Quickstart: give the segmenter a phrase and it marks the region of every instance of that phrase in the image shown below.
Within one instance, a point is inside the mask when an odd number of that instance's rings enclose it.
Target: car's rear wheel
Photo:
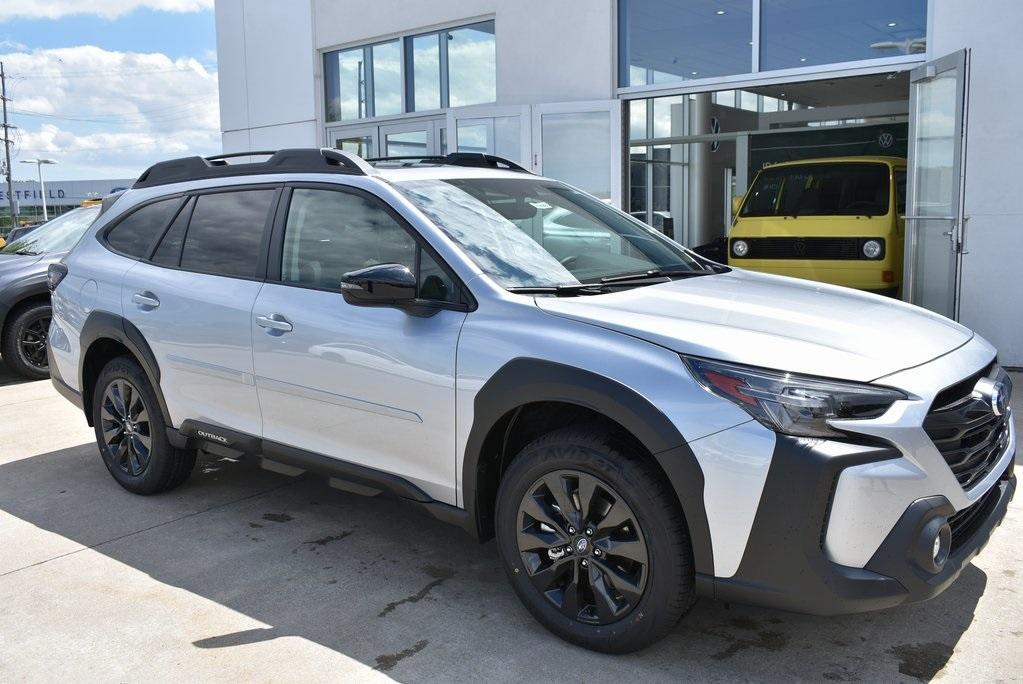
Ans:
[[[694,598],[692,552],[681,509],[664,476],[654,464],[642,456],[632,441],[595,427],[582,426],[557,430],[529,444],[516,456],[503,477],[498,495],[496,519],[498,545],[515,592],[538,621],[557,635],[582,647],[619,654],[640,649],[663,637],[692,605]]]
[[[195,464],[196,452],[177,449],[167,439],[165,422],[154,391],[143,369],[134,359],[119,357],[110,361],[102,370],[95,386],[92,405],[94,426],[98,445],[106,467],[117,482],[129,491],[139,494],[154,494],[176,487],[187,479]]]
[[[22,376],[35,380],[49,378],[47,354],[47,339],[51,316],[51,305],[45,301],[23,307],[14,313],[11,321],[5,331],[0,352],[6,365]]]

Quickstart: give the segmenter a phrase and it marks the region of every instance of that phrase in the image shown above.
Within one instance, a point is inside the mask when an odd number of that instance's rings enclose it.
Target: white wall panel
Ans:
[[[1023,208],[1015,187],[1019,182],[1019,160],[1023,153],[1018,112],[1023,111],[1023,91],[1019,86],[1019,72],[1023,57],[1023,44],[1019,39],[1019,27],[1023,25],[1023,4],[1015,0],[986,0],[982,12],[972,3],[955,0],[932,0],[933,30],[928,42],[931,59],[965,48],[971,49],[968,104],[964,215],[970,216],[967,226],[967,252],[962,259],[960,320],[998,347],[1002,364],[1023,366],[1023,269],[1018,268],[1018,255],[1023,253]]]

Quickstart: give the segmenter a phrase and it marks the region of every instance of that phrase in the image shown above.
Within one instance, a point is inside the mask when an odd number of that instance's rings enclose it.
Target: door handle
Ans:
[[[274,313],[273,314],[257,316],[256,321],[258,325],[270,331],[282,332],[291,332],[293,328],[292,324],[282,315]]]
[[[131,300],[141,308],[155,309],[160,306],[160,302],[156,295],[148,291],[134,293]]]

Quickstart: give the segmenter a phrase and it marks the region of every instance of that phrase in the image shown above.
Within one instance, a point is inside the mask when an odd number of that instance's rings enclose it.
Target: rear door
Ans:
[[[279,187],[263,185],[221,189],[188,197],[147,259],[136,264],[124,277],[122,292],[123,313],[143,334],[153,351],[161,371],[161,386],[175,427],[188,418],[259,436],[262,426],[253,376],[250,315],[265,274],[266,244]]]

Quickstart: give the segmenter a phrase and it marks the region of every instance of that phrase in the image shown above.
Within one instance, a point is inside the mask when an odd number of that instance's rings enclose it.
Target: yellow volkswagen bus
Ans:
[[[814,280],[897,296],[902,281],[906,172],[906,159],[880,156],[859,156],[813,159],[778,163],[765,168],[758,173],[746,195],[736,199],[728,244],[728,263],[736,267]]]

